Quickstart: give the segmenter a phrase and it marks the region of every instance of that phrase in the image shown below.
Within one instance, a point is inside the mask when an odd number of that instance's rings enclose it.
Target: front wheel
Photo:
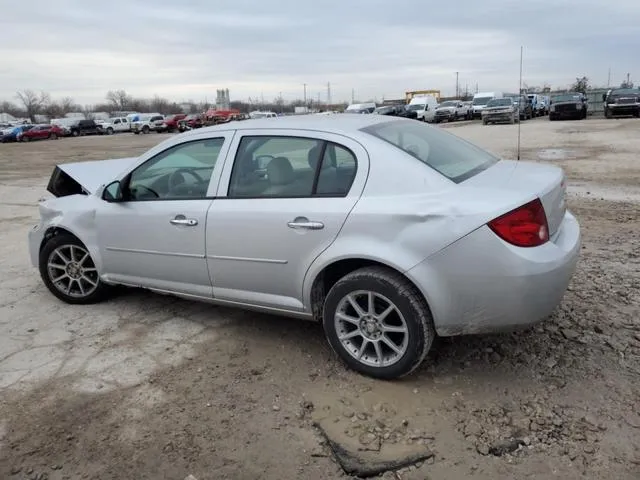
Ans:
[[[96,266],[87,248],[74,236],[67,234],[60,234],[52,237],[48,240],[41,250],[39,258],[39,267],[41,278],[51,293],[63,301],[70,304],[89,304],[96,303],[104,299],[109,290],[109,286],[100,281]]]
[[[423,297],[416,287],[400,274],[384,267],[366,267],[347,274],[332,287],[325,300],[323,314],[323,324],[326,336],[332,348],[350,368],[371,377],[390,380],[410,374],[422,363],[435,337],[435,331],[431,314]]]
[[[114,133],[114,129],[112,128],[107,128],[106,132],[108,136],[109,135],[113,135]]]

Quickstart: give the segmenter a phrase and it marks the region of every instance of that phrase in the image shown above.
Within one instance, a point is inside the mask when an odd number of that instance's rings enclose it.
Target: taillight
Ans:
[[[534,247],[546,243],[549,239],[548,224],[544,208],[540,200],[536,199],[501,216],[489,222],[488,225],[498,236],[507,242],[520,247]]]

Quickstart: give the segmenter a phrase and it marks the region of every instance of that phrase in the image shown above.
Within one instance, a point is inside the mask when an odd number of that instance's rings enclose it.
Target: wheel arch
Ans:
[[[388,262],[383,261],[379,259],[360,255],[354,255],[334,260],[321,267],[320,270],[311,277],[305,279],[305,305],[308,305],[315,321],[322,321],[322,312],[325,298],[328,292],[335,283],[347,274],[361,268],[367,267],[376,266],[388,269],[402,276],[420,292],[427,308],[433,317],[433,312],[431,308],[429,300],[423,289],[399,267]]]

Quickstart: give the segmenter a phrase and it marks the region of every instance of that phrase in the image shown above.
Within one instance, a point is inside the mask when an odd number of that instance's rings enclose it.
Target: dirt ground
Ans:
[[[319,325],[186,301],[134,290],[97,306],[67,306],[48,293],[28,259],[26,233],[37,220],[37,202],[55,163],[137,155],[162,139],[165,135],[90,137],[0,145],[0,479],[183,479],[191,474],[197,479],[347,479],[313,424],[330,425],[344,441],[398,451],[425,444],[434,455],[427,460],[382,476],[387,479],[639,479],[640,471],[640,119],[550,122],[545,117],[521,124],[521,159],[560,164],[569,177],[569,206],[582,225],[583,247],[578,269],[561,306],[551,318],[528,331],[510,334],[439,339],[419,372],[399,382],[374,381],[346,370],[330,351]],[[483,126],[477,122],[442,127],[503,157],[516,157],[517,125]]]

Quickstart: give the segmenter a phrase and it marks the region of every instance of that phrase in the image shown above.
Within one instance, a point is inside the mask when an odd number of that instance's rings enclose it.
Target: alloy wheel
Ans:
[[[387,367],[396,363],[405,355],[408,347],[409,333],[406,321],[397,306],[386,297],[376,292],[365,290],[360,290],[349,293],[341,299],[336,310],[334,321],[338,339],[346,351],[355,359],[363,364],[374,367]]]
[[[77,245],[66,244],[60,246],[53,250],[49,256],[47,264],[47,271],[52,284],[62,293],[77,298],[81,298],[89,296],[95,291],[99,284],[99,279],[96,267],[90,255],[86,249]]]

